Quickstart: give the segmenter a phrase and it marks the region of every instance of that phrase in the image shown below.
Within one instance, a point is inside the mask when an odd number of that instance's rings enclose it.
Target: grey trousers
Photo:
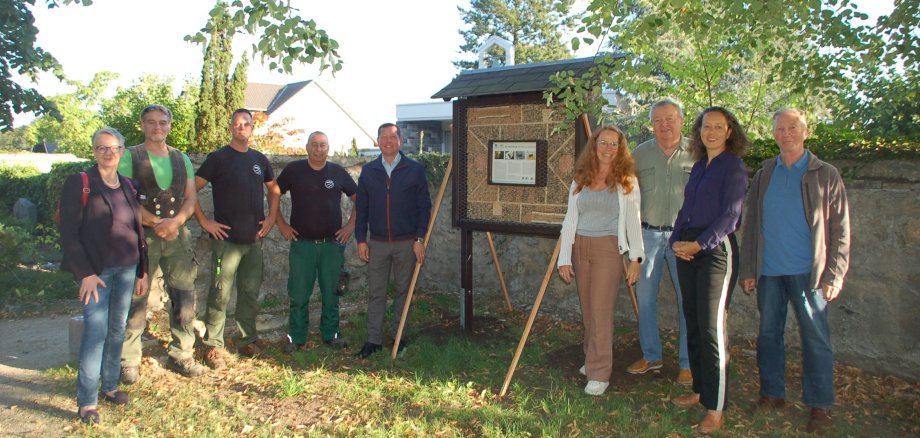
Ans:
[[[393,328],[394,335],[398,327],[416,262],[416,258],[413,249],[414,241],[402,241],[389,243],[367,240],[369,252],[369,260],[367,277],[368,281],[368,299],[367,322],[368,335],[367,342],[383,345],[383,326],[387,300],[387,292],[390,279],[390,272],[392,267],[395,290]]]

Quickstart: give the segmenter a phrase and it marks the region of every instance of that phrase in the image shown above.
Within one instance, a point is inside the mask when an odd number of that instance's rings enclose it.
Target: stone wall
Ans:
[[[886,161],[871,163],[842,161],[834,163],[845,177],[851,209],[852,254],[849,274],[840,297],[831,304],[831,331],[838,361],[876,372],[890,373],[915,380],[920,379],[920,230],[920,161]],[[495,235],[495,242],[513,305],[521,311],[531,308],[555,244],[553,239],[512,235]],[[438,291],[457,294],[459,310],[460,258],[460,232],[451,227],[451,193],[447,190],[429,246],[426,264],[422,271],[417,292]],[[261,296],[262,300],[286,303],[287,245],[275,228],[265,241],[265,276]],[[474,300],[500,297],[501,293],[484,233],[475,233],[474,238]],[[580,316],[577,294],[573,285],[566,285],[554,274],[540,311],[558,318],[577,320]],[[755,298],[744,294],[736,287],[729,316],[732,337],[755,338],[759,319]],[[344,298],[342,308],[359,309],[364,307],[365,269],[356,256],[353,242],[346,249],[347,265],[353,274],[353,292]],[[188,225],[197,239],[197,252],[201,273],[198,280],[199,303],[203,303],[210,278],[209,240],[193,220]],[[659,322],[663,327],[677,329],[673,288],[665,275],[659,297]],[[635,319],[627,293],[620,293],[616,308],[618,325],[635,327]],[[340,161],[356,179],[366,158]],[[791,311],[786,343],[795,349],[799,342]],[[276,176],[292,157],[272,157]],[[210,213],[211,195],[206,187],[201,195],[203,207]],[[289,195],[282,198],[282,208],[287,218],[290,211]],[[431,192],[434,197],[438,187],[433,183]]]

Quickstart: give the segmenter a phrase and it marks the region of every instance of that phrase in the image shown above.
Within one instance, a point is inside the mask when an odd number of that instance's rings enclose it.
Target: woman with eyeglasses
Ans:
[[[568,284],[575,277],[583,315],[585,363],[579,371],[587,377],[588,382],[584,390],[587,395],[600,396],[608,389],[613,361],[613,347],[614,305],[624,272],[622,254],[628,252],[631,261],[625,273],[627,284],[634,284],[639,276],[641,262],[644,256],[640,216],[640,193],[635,173],[635,166],[622,131],[612,126],[603,126],[595,132],[577,160],[574,180],[570,188],[567,210],[562,226],[558,271],[561,278]]]
[[[719,107],[708,107],[694,121],[690,138],[690,152],[696,160],[684,192],[684,201],[676,219],[670,242],[677,259],[677,268],[687,329],[688,352],[693,382],[693,393],[671,399],[676,406],[689,408],[700,404],[708,410],[696,431],[706,434],[719,430],[724,424],[724,410],[727,402],[728,356],[727,313],[733,288],[737,281],[738,247],[734,232],[739,228],[748,174],[741,157],[750,143],[736,117],[726,109]]]
[[[126,404],[129,400],[127,393],[116,390],[120,374],[120,360],[127,316],[133,292],[141,295],[146,291],[147,257],[136,185],[130,180],[117,174],[118,163],[124,152],[124,139],[118,131],[112,128],[102,128],[94,133],[92,139],[93,151],[97,164],[84,172],[68,176],[63,186],[60,201],[61,244],[63,252],[62,269],[72,273],[79,286],[79,299],[83,306],[84,327],[80,347],[77,384],[78,416],[85,423],[92,424],[100,421],[97,406],[100,388],[103,399],[114,404]]]

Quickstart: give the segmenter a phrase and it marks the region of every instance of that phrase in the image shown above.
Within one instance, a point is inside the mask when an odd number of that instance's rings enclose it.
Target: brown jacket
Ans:
[[[810,283],[813,288],[820,288],[822,284],[829,284],[841,289],[848,268],[850,248],[850,235],[848,202],[844,185],[839,173],[835,167],[817,158],[813,153],[809,153],[808,167],[802,179],[801,190],[806,220],[811,230],[812,238],[813,257]],[[743,226],[743,240],[740,250],[740,272],[739,279],[759,278],[762,263],[764,240],[761,230],[763,200],[777,162],[774,157],[763,162],[761,168],[754,176],[745,201],[745,218]]]

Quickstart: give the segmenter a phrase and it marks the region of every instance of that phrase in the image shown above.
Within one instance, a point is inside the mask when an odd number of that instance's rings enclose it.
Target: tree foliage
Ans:
[[[220,3],[210,12],[213,17],[218,10],[226,10],[230,17],[230,33],[244,32],[257,37],[257,42],[253,44],[253,54],[261,57],[262,62],[281,72],[290,73],[295,64],[312,64],[318,61],[320,70],[338,71],[343,67],[337,52],[338,43],[330,37],[311,20],[306,20],[297,15],[297,9],[291,8],[288,0],[248,0],[245,5],[241,0],[235,0],[229,5]],[[53,102],[47,99],[36,90],[20,84],[13,79],[13,75],[17,74],[33,82],[39,73],[51,72],[61,80],[65,79],[63,68],[53,55],[35,45],[38,32],[31,9],[35,6],[36,0],[0,0],[0,132],[13,129],[14,114],[31,113],[37,115],[48,115],[55,118],[61,117]],[[72,4],[91,5],[93,0],[38,0],[50,8]],[[199,32],[185,37],[187,41],[205,43],[211,31],[210,24]]]
[[[318,61],[320,72],[330,68],[334,72],[341,70],[342,64],[337,52],[338,43],[329,37],[325,31],[317,28],[315,21],[305,19],[297,14],[298,9],[291,7],[289,0],[248,0],[247,5],[241,0],[234,0],[228,4],[219,1],[210,12],[212,18],[225,13],[228,17],[228,28],[231,33],[242,32],[258,37],[258,41],[252,45],[253,55],[259,55],[263,64],[267,61],[270,68],[282,73],[291,73],[294,64],[312,64]],[[205,27],[195,34],[186,36],[185,40],[197,43],[204,43],[208,41],[207,35],[213,34],[215,22],[210,20]]]
[[[191,148],[193,152],[202,153],[213,151],[225,143],[228,137],[227,127],[230,115],[233,110],[233,94],[231,86],[230,69],[232,61],[232,42],[233,34],[230,28],[230,16],[225,11],[211,16],[208,27],[211,32],[204,56],[195,123],[195,137]]]
[[[145,75],[138,79],[130,87],[118,89],[113,97],[102,101],[100,113],[103,124],[116,128],[124,135],[126,146],[135,145],[144,142],[144,135],[141,129],[140,116],[142,109],[151,104],[160,104],[170,109],[173,114],[172,128],[167,139],[168,144],[184,151],[188,149],[192,137],[197,91],[197,87],[190,83],[186,83],[183,89],[178,95],[173,91],[173,78],[153,75]]]
[[[21,126],[9,131],[0,132],[0,151],[30,151],[34,145],[31,138],[29,126]]]
[[[566,104],[569,121],[584,111],[598,112],[599,90],[604,86],[617,90],[639,102],[637,111],[644,111],[650,102],[668,96],[682,100],[689,115],[711,105],[726,106],[736,113],[749,128],[762,133],[766,131],[770,113],[776,106],[795,105],[811,108],[821,107],[834,91],[848,82],[847,74],[863,62],[862,56],[871,45],[873,37],[867,27],[854,24],[854,20],[867,18],[847,1],[804,0],[799,2],[739,2],[732,0],[669,0],[665,1],[633,0],[614,2],[596,0],[591,3],[579,29],[581,42],[590,43],[601,37],[615,50],[626,52],[628,56],[619,60],[608,58],[588,76],[581,78],[562,75],[557,79],[558,88],[547,93],[547,99],[559,98]]]
[[[840,90],[839,111],[834,118],[835,124],[840,127],[875,136],[920,138],[920,39],[920,2],[897,0],[891,14],[879,18],[874,30],[877,37],[863,58],[865,62],[854,72],[852,84]]]
[[[61,119],[46,115],[37,119],[29,126],[30,136],[33,144],[39,142],[57,143],[59,147],[58,151],[64,153],[71,153],[79,157],[86,158],[92,157],[91,144],[91,135],[104,125],[97,109],[101,103],[101,96],[108,87],[110,82],[116,78],[116,74],[109,72],[101,72],[96,74],[88,84],[83,84],[77,81],[67,80],[68,84],[76,88],[76,91],[55,96],[49,99],[58,109]]]
[[[59,80],[64,80],[63,70],[57,60],[49,53],[35,46],[37,31],[35,20],[30,8],[35,6],[35,0],[0,0],[0,131],[10,131],[13,127],[14,114],[20,113],[45,114],[57,119],[62,117],[55,104],[44,97],[36,89],[23,86],[12,79],[14,73],[34,81],[40,72],[52,72]],[[44,0],[49,8],[64,4],[75,3],[87,5],[91,4],[92,0]]]
[[[458,32],[464,37],[464,43],[460,47],[460,52],[476,55],[479,47],[486,39],[493,35],[502,37],[513,43],[516,64],[565,59],[572,57],[572,52],[562,40],[563,33],[572,30],[575,25],[575,18],[569,14],[574,0],[471,0],[469,10],[457,6],[463,20],[472,27]],[[460,60],[453,63],[458,67],[472,69],[477,67],[477,61]],[[503,55],[501,48],[494,48],[493,55]]]
[[[235,66],[234,71],[229,83],[229,87],[228,104],[230,108],[235,109],[244,107],[245,99],[245,92],[248,85],[248,71],[249,61],[245,52],[240,62]]]

